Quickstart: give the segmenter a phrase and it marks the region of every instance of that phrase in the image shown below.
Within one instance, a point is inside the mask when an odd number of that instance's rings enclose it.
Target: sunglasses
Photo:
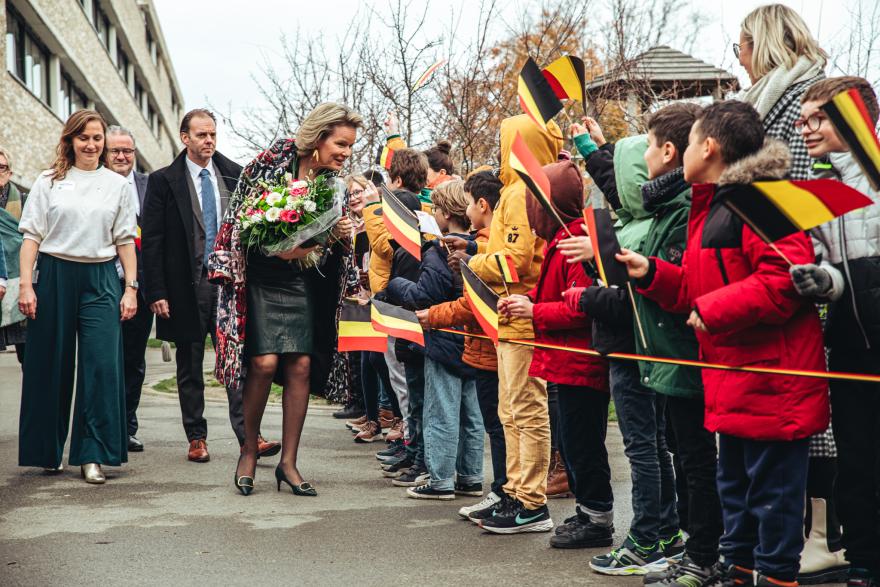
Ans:
[[[734,55],[738,60],[740,57],[741,49],[741,45],[738,43],[733,43],[732,47]]]

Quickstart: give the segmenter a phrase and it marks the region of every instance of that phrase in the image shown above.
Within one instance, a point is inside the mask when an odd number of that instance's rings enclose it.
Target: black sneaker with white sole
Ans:
[[[400,487],[414,487],[419,486],[427,482],[430,478],[430,476],[426,469],[422,466],[417,465],[412,467],[407,471],[403,472],[403,474],[392,480],[392,485]]]
[[[413,461],[408,458],[391,465],[383,466],[382,468],[384,477],[395,479],[406,472],[414,465]]]
[[[415,499],[446,500],[455,500],[455,492],[452,490],[438,490],[430,486],[430,483],[408,488],[406,493],[408,497]]]
[[[718,564],[703,566],[698,564],[685,554],[680,562],[671,563],[666,571],[652,572],[644,576],[643,584],[658,587],[706,587],[720,585],[724,569]]]
[[[530,510],[518,502],[516,507],[511,508],[507,511],[482,520],[480,524],[481,528],[487,531],[498,534],[512,534],[530,532],[547,532],[553,529],[553,523],[546,505],[542,505],[539,509]]]
[[[478,525],[484,519],[491,517],[496,514],[504,513],[518,504],[516,500],[508,495],[502,490],[498,501],[481,509],[470,511],[467,516],[469,520]]]
[[[454,491],[456,495],[470,496],[475,497],[481,497],[483,494],[483,487],[481,483],[463,484],[456,482],[455,485]]]
[[[613,545],[613,526],[604,526],[593,523],[585,514],[580,514],[572,521],[556,529],[555,535],[550,538],[550,546],[555,548],[570,549],[607,547]]]

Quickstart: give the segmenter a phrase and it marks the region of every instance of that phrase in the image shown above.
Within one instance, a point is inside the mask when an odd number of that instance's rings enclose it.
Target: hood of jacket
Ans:
[[[542,167],[549,180],[551,189],[551,200],[559,216],[566,225],[582,217],[584,198],[583,179],[581,173],[574,163],[570,161],[560,161]],[[551,241],[560,229],[559,222],[546,211],[543,206],[531,191],[527,189],[526,205],[529,224],[538,236],[547,241]]]
[[[499,177],[505,188],[510,186],[519,181],[519,175],[509,166],[509,158],[513,142],[517,133],[521,135],[532,154],[540,164],[545,165],[557,160],[559,152],[563,147],[562,131],[554,121],[550,121],[546,131],[539,126],[526,115],[522,114],[504,119],[501,124],[500,133],[500,144],[501,156]]]
[[[643,184],[649,180],[644,155],[648,145],[646,134],[622,139],[615,144],[613,163],[615,174],[615,181],[621,206],[615,211],[618,217],[616,227],[619,241],[622,247],[637,251],[650,226],[651,214],[644,209],[641,190]]]
[[[718,185],[741,184],[748,184],[761,180],[779,180],[787,177],[791,166],[791,154],[787,145],[781,141],[768,137],[760,150],[729,165],[721,175],[718,181]]]

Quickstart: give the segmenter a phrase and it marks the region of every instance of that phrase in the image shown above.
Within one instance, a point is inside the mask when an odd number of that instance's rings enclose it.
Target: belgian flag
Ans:
[[[561,227],[566,227],[552,203],[550,182],[540,163],[533,156],[521,135],[517,132],[512,145],[508,163],[517,173],[532,194],[541,204],[547,213],[558,221]]]
[[[463,287],[465,296],[475,317],[485,333],[494,343],[498,344],[498,327],[499,319],[497,309],[499,296],[476,275],[464,261],[460,261],[461,274],[463,278]]]
[[[379,301],[374,298],[371,301],[371,320],[373,328],[396,338],[408,340],[425,347],[423,329],[414,313],[397,306]]]
[[[761,181],[720,192],[722,202],[745,222],[766,242],[771,243],[794,233],[808,230],[849,212],[873,204],[872,200],[858,191],[838,181],[829,179],[801,181]]]
[[[390,170],[393,157],[395,151],[387,146],[381,146],[376,158],[376,163],[386,170]]]
[[[615,259],[615,255],[620,252],[620,246],[615,233],[610,213],[607,209],[595,209],[587,206],[584,210],[584,217],[594,254],[594,261],[601,280],[605,286],[613,286],[624,287],[628,281],[628,273],[625,265]]]
[[[405,206],[383,184],[382,189],[383,202],[382,209],[383,222],[395,241],[403,248],[417,259],[421,261],[421,248],[422,244],[419,219],[416,215]]]
[[[371,311],[369,305],[362,305],[349,300],[344,300],[340,315],[338,331],[338,352],[363,351],[384,352],[387,348],[387,334],[375,330],[371,321]]]
[[[586,105],[585,74],[585,64],[583,60],[574,56],[562,56],[543,69],[543,75],[553,90],[556,96],[561,100],[574,100]]]
[[[561,102],[534,60],[530,56],[520,72],[518,83],[518,97],[522,110],[546,131],[547,124],[563,107]]]
[[[519,283],[520,279],[514,263],[511,257],[501,252],[496,252],[493,255],[499,268],[499,270],[505,283]]]
[[[871,119],[863,100],[857,89],[852,88],[836,95],[833,99],[822,106],[843,141],[847,144],[856,160],[865,174],[874,190],[880,190],[880,142],[875,132],[875,126]]]

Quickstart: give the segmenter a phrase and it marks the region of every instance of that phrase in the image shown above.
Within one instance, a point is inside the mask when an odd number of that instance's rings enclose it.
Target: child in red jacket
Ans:
[[[592,548],[612,545],[613,500],[610,471],[605,443],[609,399],[607,362],[601,358],[539,347],[535,349],[528,375],[557,384],[559,413],[560,450],[569,475],[569,485],[577,500],[576,513],[550,540],[551,546],[562,548]],[[569,263],[557,248],[558,242],[569,235],[542,207],[532,194],[528,194],[526,203],[529,224],[538,236],[547,242],[537,284],[527,295],[512,295],[502,301],[501,310],[509,315],[532,319],[537,342],[586,349],[591,347],[590,317],[568,307],[561,293],[572,287],[586,287],[593,284],[580,263]],[[582,235],[584,195],[582,174],[571,161],[563,161],[543,167],[550,181],[553,203],[571,234]]]
[[[788,263],[722,203],[723,196],[755,181],[785,178],[791,158],[784,144],[765,138],[760,118],[750,104],[726,100],[707,107],[692,127],[684,160],[685,179],[693,185],[693,198],[688,227],[688,241],[681,267],[625,250],[617,258],[626,263],[641,292],[670,312],[690,312],[689,324],[696,330],[702,360],[736,366],[744,365],[794,369],[825,370],[820,324],[813,304],[798,295],[788,274]],[[702,373],[705,390],[705,428],[719,434],[718,486],[725,527],[719,549],[725,564],[723,572],[734,584],[752,584],[752,569],[757,570],[756,586],[795,585],[801,551],[809,436],[827,428],[829,413],[826,381],[787,375],[770,375],[706,369]],[[777,240],[774,245],[795,264],[814,263],[812,244],[802,232]]]

